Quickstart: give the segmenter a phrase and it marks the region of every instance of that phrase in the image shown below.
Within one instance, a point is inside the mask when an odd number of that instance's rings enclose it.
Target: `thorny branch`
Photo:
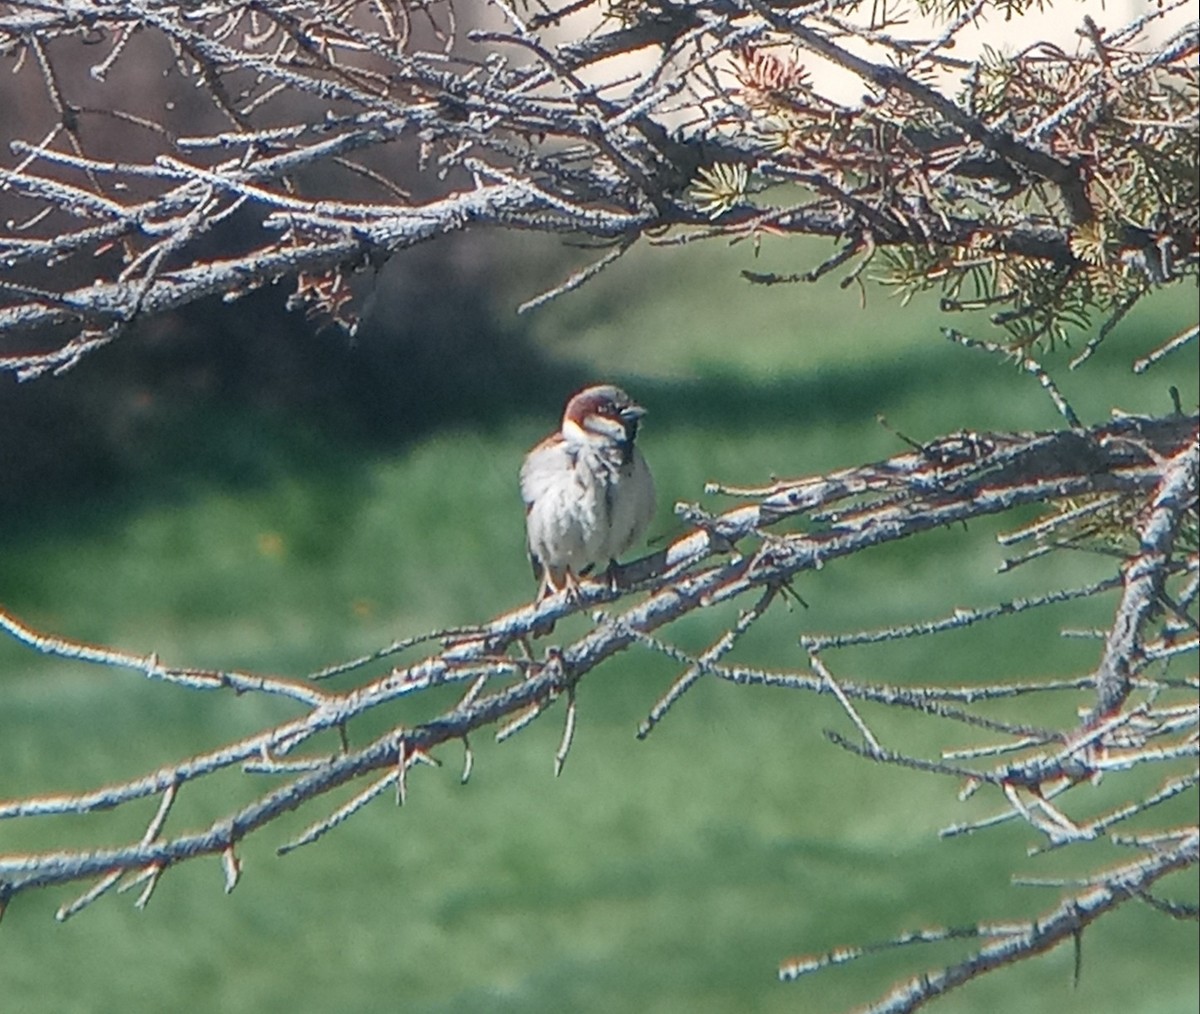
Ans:
[[[288,811],[315,807],[331,790],[352,785],[356,793],[278,849],[283,853],[317,841],[390,788],[404,802],[413,766],[444,761],[447,748],[463,742],[471,764],[469,738],[490,727],[506,740],[562,703],[567,721],[553,768],[564,763],[577,719],[575,688],[607,659],[625,650],[658,653],[682,665],[682,674],[651,710],[638,735],[647,736],[702,678],[834,696],[845,708],[858,739],[830,731],[830,740],[869,759],[953,777],[970,793],[988,793],[1000,809],[992,818],[947,829],[946,834],[977,833],[1004,821],[1024,820],[1043,841],[1036,851],[1106,838],[1136,851],[1137,859],[1093,876],[1085,890],[1036,923],[1009,926],[967,961],[901,987],[876,1010],[905,1011],[974,976],[1077,936],[1092,920],[1128,900],[1143,898],[1157,879],[1197,863],[1195,825],[1145,826],[1169,800],[1197,790],[1200,725],[1196,676],[1177,660],[1195,656],[1200,573],[1200,520],[1197,515],[1200,416],[1159,419],[1126,417],[1099,427],[1038,434],[964,433],[937,440],[880,463],[748,490],[711,489],[746,501],[720,515],[683,503],[676,510],[693,527],[665,549],[622,568],[616,587],[607,580],[584,581],[577,601],[561,595],[479,625],[412,637],[302,679],[172,667],[162,661],[37,633],[12,615],[0,614],[0,627],[31,649],[214,692],[275,695],[296,705],[297,716],[239,741],[91,791],[34,796],[0,803],[0,820],[87,814],[157,797],[155,815],[139,840],[104,848],[70,848],[0,857],[0,907],[33,888],[89,880],[92,884],[58,914],[69,918],[112,889],[142,884],[141,905],[171,867],[200,856],[221,857],[229,890],[241,875],[237,851],[244,839]],[[1039,519],[1001,537],[1006,546],[1030,539],[1055,550],[1119,547],[1121,559],[1110,576],[1089,584],[897,627],[803,638],[811,671],[773,672],[730,660],[732,650],[802,574],[811,583],[838,561],[878,546],[1030,505],[1042,505]],[[903,686],[835,671],[840,648],[933,636],[1033,609],[1116,594],[1118,601],[1095,668],[1067,679]],[[986,743],[932,757],[914,756],[871,731],[867,706],[896,707],[952,728],[984,731]],[[191,784],[229,769],[245,773],[253,799],[196,830],[172,828],[172,806]],[[735,601],[751,603],[723,637],[695,657],[669,641],[669,630],[681,618]],[[402,702],[447,685],[463,688],[457,703],[427,720],[397,723],[364,744],[352,742],[360,718],[387,716]],[[1075,725],[1020,721],[988,709],[991,702],[1042,694],[1073,694],[1079,717]],[[1111,810],[1090,806],[1087,785],[1148,765],[1166,780]],[[572,612],[592,617],[591,630],[568,644],[539,638],[553,622]],[[873,950],[787,961],[779,973],[789,979]],[[972,931],[920,931],[894,945],[961,935],[996,936],[980,927]],[[1136,540],[1122,543],[1114,518],[1136,517]],[[344,690],[329,682],[357,672],[368,677]],[[320,735],[339,733],[343,748],[326,753]],[[425,658],[390,661],[432,645]],[[266,790],[253,787],[264,774],[274,779]]]
[[[921,943],[934,943],[957,938],[989,940],[973,957],[943,970],[917,977],[897,987],[886,997],[866,1009],[866,1014],[903,1014],[988,971],[1010,964],[1015,960],[1045,952],[1059,944],[1076,938],[1096,919],[1129,900],[1144,899],[1148,888],[1163,877],[1200,861],[1200,836],[1194,830],[1166,848],[1150,851],[1138,861],[1107,871],[1099,883],[1078,895],[1071,897],[1034,922],[1002,925],[990,925],[916,932],[872,948],[849,948],[823,956],[798,958],[781,966],[780,978],[791,979],[858,958],[870,951]]]
[[[851,260],[849,282],[873,259],[903,293],[938,286],[948,311],[987,306],[1019,348],[1063,337],[1098,313],[1107,324],[1079,356],[1085,359],[1148,290],[1198,272],[1196,26],[1146,35],[1181,19],[1185,0],[1164,3],[1120,29],[1104,31],[1084,15],[1074,53],[1048,45],[965,60],[951,47],[981,19],[1020,16],[1024,0],[945,5],[941,22],[877,21],[859,0],[737,0],[472,4],[462,0],[261,0],[43,5],[0,1],[0,99],[7,110],[24,110],[0,138],[0,368],[24,379],[64,370],[141,319],[217,294],[229,299],[284,278],[295,280],[295,303],[346,328],[357,324],[342,276],[448,232],[494,227],[569,234],[626,249],[642,237],[817,235],[839,241],[840,251],[818,268],[756,281],[810,280]],[[825,85],[830,70],[853,74],[867,93],[851,102]],[[547,294],[567,292],[595,273],[585,269]]]

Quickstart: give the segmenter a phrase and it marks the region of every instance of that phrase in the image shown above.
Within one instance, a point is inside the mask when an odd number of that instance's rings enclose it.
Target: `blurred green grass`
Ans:
[[[551,777],[560,716],[551,714],[506,744],[479,743],[472,782],[460,787],[454,750],[439,771],[417,770],[403,811],[382,799],[316,845],[278,860],[273,848],[335,803],[289,817],[246,842],[244,882],[226,898],[215,860],[170,870],[145,913],[113,896],[61,927],[51,912],[78,891],[56,889],[17,899],[0,925],[0,1008],[24,1011],[703,1011],[841,1010],[877,996],[894,981],[964,954],[961,944],[880,956],[788,986],[774,981],[780,958],[879,939],[922,926],[1022,917],[1054,906],[1058,892],[1009,886],[1010,874],[1082,873],[1121,857],[1096,849],[1026,861],[1031,835],[1016,827],[939,843],[936,828],[990,811],[995,802],[957,803],[953,784],[860,762],[824,742],[822,729],[850,730],[829,701],[702,681],[644,744],[632,732],[675,671],[658,657],[628,652],[581,685],[578,735],[562,778]],[[419,631],[494,615],[531,595],[514,477],[522,452],[554,424],[545,411],[569,392],[529,391],[529,409],[482,428],[438,427],[387,455],[301,421],[230,411],[200,413],[178,433],[182,472],[151,471],[123,493],[21,521],[1,536],[0,602],[37,627],[186,664],[302,674]],[[707,479],[743,484],[859,463],[904,449],[876,415],[917,440],[964,428],[1054,428],[1060,421],[1036,382],[1007,365],[943,341],[929,304],[904,310],[872,288],[866,310],[837,287],[750,289],[736,269],[795,271],[806,248],[767,245],[760,257],[712,245],[633,253],[595,282],[531,319],[532,336],[543,354],[580,378],[617,378],[651,409],[644,440],[664,501],[652,535],[673,536],[672,501],[702,499]],[[84,787],[133,775],[288,717],[287,704],[153,686],[129,674],[42,659],[1,642],[0,797]],[[1000,577],[993,533],[1009,519],[873,551],[798,582],[809,608],[772,611],[735,656],[762,667],[797,666],[797,634],[891,624],[1091,579],[1108,571],[1091,557],[1035,563]],[[988,977],[939,1002],[937,1011],[1194,1011],[1196,928],[1129,906],[1085,934],[1082,983],[1072,990],[1069,947]],[[1112,598],[889,649],[832,654],[835,671],[898,682],[1070,674],[1094,662],[1096,644],[1056,638],[1058,627],[1102,624]],[[1187,406],[1197,403],[1195,371],[1177,361],[1135,379],[1128,363],[1194,319],[1194,292],[1169,291],[1130,316],[1082,371],[1066,372],[1067,349],[1045,359],[1087,422],[1123,411],[1163,411],[1173,382]],[[153,806],[133,812],[0,824],[0,852],[136,837]],[[246,797],[239,777],[186,788],[170,828],[198,827]],[[669,634],[690,651],[709,643],[730,616],[689,617]],[[881,733],[917,750],[936,742],[889,715],[867,711]],[[1114,780],[1096,798],[1125,797]],[[1194,895],[1194,877],[1169,889]],[[1160,818],[1185,815],[1195,796]]]

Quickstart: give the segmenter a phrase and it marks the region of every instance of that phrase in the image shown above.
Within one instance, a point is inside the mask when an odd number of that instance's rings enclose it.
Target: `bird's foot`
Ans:
[[[609,590],[614,593],[622,591],[622,586],[624,567],[613,558],[604,572],[604,579]]]

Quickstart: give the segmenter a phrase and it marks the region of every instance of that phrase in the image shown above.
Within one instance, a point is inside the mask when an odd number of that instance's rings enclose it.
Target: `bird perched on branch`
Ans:
[[[559,431],[547,437],[526,455],[520,473],[520,487],[526,510],[527,547],[539,585],[537,602],[560,590],[578,596],[578,577],[597,564],[608,563],[611,579],[617,559],[641,537],[655,512],[655,490],[651,473],[635,441],[644,410],[622,390],[612,385],[598,385],[581,390],[567,402]]]

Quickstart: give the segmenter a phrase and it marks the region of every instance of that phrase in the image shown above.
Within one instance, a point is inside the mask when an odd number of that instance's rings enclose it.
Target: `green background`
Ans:
[[[932,926],[1023,918],[1057,905],[1058,889],[1011,886],[1011,875],[1083,875],[1124,856],[1100,844],[1027,860],[1034,832],[1018,825],[941,842],[937,828],[999,810],[995,797],[959,803],[954,782],[866,763],[825,742],[824,728],[854,734],[845,716],[825,698],[700,681],[645,743],[633,731],[678,670],[647,651],[628,651],[583,681],[576,741],[562,777],[552,777],[561,709],[500,746],[477,736],[474,776],[460,786],[458,748],[440,751],[443,768],[414,770],[403,810],[386,795],[318,843],[279,859],[273,849],[346,797],[324,799],[256,834],[240,848],[245,876],[228,897],[216,859],[169,870],[145,912],[113,894],[64,925],[52,917],[81,887],[21,895],[0,922],[0,1009],[16,1011],[838,1011],[879,997],[893,982],[967,954],[962,942],[889,952],[788,985],[775,980],[780,960]],[[193,666],[237,667],[298,676],[426,629],[496,616],[532,595],[514,476],[524,451],[553,427],[568,388],[522,392],[484,421],[429,418],[418,436],[383,450],[290,413],[208,402],[177,419],[158,453],[123,488],[81,500],[66,497],[0,532],[0,603],[37,628]],[[751,289],[737,270],[804,270],[822,248],[768,243],[761,256],[716,244],[632,253],[587,287],[521,322],[537,356],[574,380],[615,379],[650,409],[642,443],[661,490],[653,538],[676,536],[675,500],[733,506],[703,492],[706,480],[751,484],[862,463],[906,449],[876,416],[918,441],[965,428],[1055,429],[1062,422],[1035,381],[1001,360],[945,342],[939,324],[982,325],[937,317],[930,301],[905,309],[872,286],[866,308],[833,278],[816,286]],[[8,641],[0,642],[0,797],[80,789],[135,775],[295,715],[288,702],[154,685],[131,673],[40,658]],[[1079,553],[996,574],[1004,553],[992,536],[1031,517],[1024,514],[871,551],[798,581],[807,608],[776,606],[733,657],[759,667],[801,667],[796,637],[924,619],[1111,574],[1113,562]],[[934,1005],[935,1011],[1192,1012],[1197,1007],[1196,928],[1131,904],[1086,932],[1078,987],[1069,946],[981,979]],[[1103,625],[1114,598],[881,649],[829,653],[835,674],[902,684],[1077,675],[1096,662],[1098,643],[1059,638],[1059,628]],[[1177,289],[1140,306],[1081,371],[1068,372],[1069,348],[1043,357],[1086,423],[1120,410],[1166,412],[1170,383],[1197,403],[1193,350],[1137,379],[1128,364],[1194,320],[1194,291]],[[149,801],[118,813],[0,823],[0,853],[136,839],[154,809]],[[252,775],[186,786],[167,830],[197,829],[245,800]],[[919,752],[984,742],[977,734],[866,709],[863,714],[886,744]],[[1092,813],[1158,783],[1160,771],[1076,790],[1077,813]],[[734,615],[714,610],[664,632],[688,652],[703,649]],[[1025,706],[1033,720],[1067,721],[1078,700],[1066,694]],[[357,743],[382,726],[428,712],[442,697],[351,730]],[[1164,822],[1194,818],[1195,793],[1155,815]],[[1195,874],[1163,884],[1163,894],[1195,901]],[[527,276],[508,279],[509,306],[530,295]],[[563,640],[586,629],[578,621],[559,624]]]

